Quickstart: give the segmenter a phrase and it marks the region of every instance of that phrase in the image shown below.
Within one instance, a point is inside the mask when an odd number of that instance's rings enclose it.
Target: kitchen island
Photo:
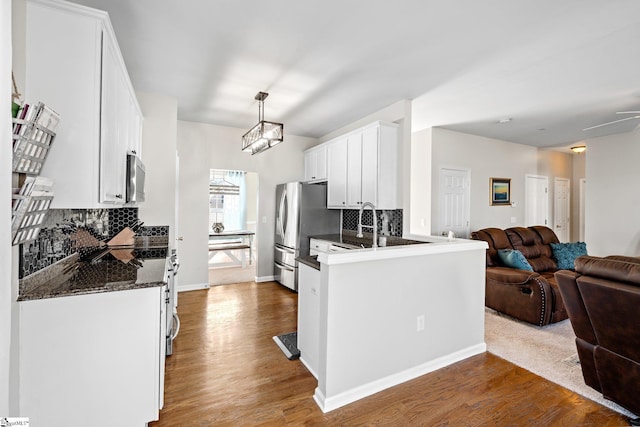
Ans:
[[[313,397],[323,411],[327,412],[385,389],[485,351],[484,332],[484,280],[486,244],[481,241],[432,237],[413,237],[425,244],[347,250],[342,252],[318,252],[319,271],[307,264],[301,265],[298,338],[302,360],[319,381]]]

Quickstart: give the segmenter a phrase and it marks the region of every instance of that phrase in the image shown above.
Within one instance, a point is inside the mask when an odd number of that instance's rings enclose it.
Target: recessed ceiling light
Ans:
[[[512,121],[512,118],[503,118],[499,120],[498,123],[503,124],[504,124],[508,123]]]

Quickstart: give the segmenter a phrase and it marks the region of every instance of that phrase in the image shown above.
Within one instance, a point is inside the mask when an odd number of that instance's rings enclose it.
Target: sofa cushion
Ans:
[[[574,263],[576,258],[580,256],[587,255],[586,242],[576,242],[574,243],[550,243],[551,249],[552,247],[553,256],[556,261],[558,269],[571,270],[575,269]]]
[[[499,249],[498,252],[499,257],[503,264],[509,267],[529,271],[533,271],[533,269],[527,260],[520,251],[511,249]]]
[[[557,270],[557,265],[555,261],[552,257],[552,251],[548,244],[543,243],[543,239],[549,239],[548,233],[543,233],[542,231],[532,227],[527,228],[523,227],[513,227],[505,230],[513,248],[519,250],[525,257],[535,272],[553,271]],[[554,232],[547,227],[541,227],[547,229],[550,234]]]

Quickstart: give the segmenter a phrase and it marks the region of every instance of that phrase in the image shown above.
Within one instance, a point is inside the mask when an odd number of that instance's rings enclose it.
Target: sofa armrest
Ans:
[[[538,326],[546,325],[551,321],[553,301],[551,286],[543,276],[535,272],[504,267],[487,267],[486,272],[486,284],[485,305],[497,311]]]
[[[508,285],[521,285],[525,284],[536,277],[541,275],[540,274],[532,271],[516,269],[508,267],[487,267],[486,272],[487,279],[488,279]]]

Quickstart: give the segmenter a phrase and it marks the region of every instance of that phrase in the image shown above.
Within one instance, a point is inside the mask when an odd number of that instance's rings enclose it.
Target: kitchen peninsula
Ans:
[[[314,399],[325,413],[385,389],[485,351],[484,332],[484,277],[486,244],[482,242],[431,236],[412,238],[425,243],[318,253],[319,270],[313,268],[310,263],[301,263],[299,298],[298,339],[302,361],[319,380]]]

